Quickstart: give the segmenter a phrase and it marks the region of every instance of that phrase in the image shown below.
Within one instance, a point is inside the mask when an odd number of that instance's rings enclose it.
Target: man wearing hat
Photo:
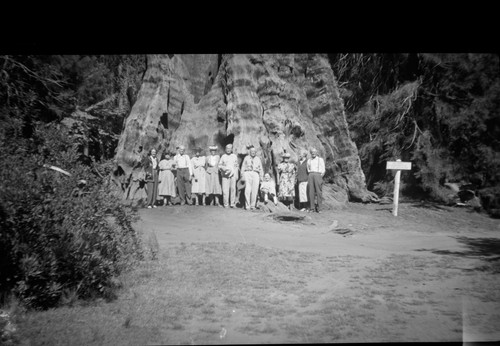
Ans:
[[[213,203],[217,206],[219,206],[219,199],[222,192],[219,171],[219,164],[220,158],[218,154],[216,154],[217,150],[217,146],[209,146],[210,154],[206,158],[206,193],[209,198],[209,205]]]
[[[256,156],[256,150],[254,146],[248,146],[249,154],[244,159],[242,165],[243,178],[246,182],[245,187],[245,206],[247,210],[254,210],[256,207],[258,193],[258,189],[260,181],[263,177],[263,170],[262,163],[259,157]]]
[[[189,206],[191,203],[191,181],[193,174],[193,170],[189,156],[186,154],[184,154],[185,148],[182,144],[177,147],[179,153],[174,156],[174,161],[177,168],[177,186],[181,203],[179,204],[183,205],[187,203]]]
[[[319,213],[321,208],[322,198],[322,179],[325,173],[325,167],[324,160],[320,157],[318,155],[317,149],[313,148],[310,150],[311,154],[311,159],[307,160],[308,181],[309,197],[310,207],[309,211],[315,211]],[[315,207],[315,197],[317,198],[317,203]]]
[[[221,173],[222,179],[222,185],[223,203],[225,208],[231,206],[231,208],[236,207],[236,182],[239,176],[238,161],[237,156],[232,152],[233,148],[233,144],[228,144],[225,148],[225,154],[222,155],[219,162],[219,169]]]

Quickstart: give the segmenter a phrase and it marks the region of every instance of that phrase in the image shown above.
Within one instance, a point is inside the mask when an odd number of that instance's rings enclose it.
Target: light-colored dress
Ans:
[[[206,192],[206,172],[205,168],[206,162],[205,156],[196,157],[196,156],[191,159],[193,170],[194,177],[192,180],[192,187],[191,192],[194,193],[201,193],[201,194]]]
[[[219,170],[219,159],[220,161],[219,155],[210,155],[206,157],[206,194],[222,194],[221,181]]]
[[[174,180],[175,177],[173,173],[174,167],[174,160],[172,159],[168,160],[164,159],[159,162],[159,170],[160,168],[159,177],[160,182],[159,185],[159,190],[158,194],[161,196],[171,196],[175,197],[176,195],[175,181]]]
[[[295,185],[296,165],[293,163],[288,162],[288,163],[283,162],[278,165],[278,171],[280,175],[278,196],[281,200],[283,198],[294,197],[295,195]]]

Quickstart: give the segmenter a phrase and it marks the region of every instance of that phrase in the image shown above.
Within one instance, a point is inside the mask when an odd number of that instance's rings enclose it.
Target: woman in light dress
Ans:
[[[205,168],[206,164],[206,160],[205,156],[200,156],[201,152],[201,148],[195,148],[195,156],[191,160],[192,165],[193,169],[192,189],[191,191],[195,198],[195,202],[194,205],[199,205],[199,198],[201,195],[201,205],[205,205],[206,181],[206,170]]]
[[[221,183],[221,178],[219,172],[219,165],[220,157],[216,154],[217,146],[209,146],[210,154],[206,158],[206,193],[209,198],[209,205],[213,204],[216,206],[220,206],[219,200],[221,196],[222,192]]]
[[[159,182],[160,180],[158,193],[162,198],[163,196],[164,206],[172,205],[172,198],[176,198],[176,191],[174,171],[175,171],[175,165],[174,161],[169,152],[164,152],[159,163]]]
[[[279,181],[279,185],[278,198],[291,209],[293,204],[295,193],[295,186],[296,164],[289,162],[290,154],[285,152],[282,156],[283,160],[278,166]]]

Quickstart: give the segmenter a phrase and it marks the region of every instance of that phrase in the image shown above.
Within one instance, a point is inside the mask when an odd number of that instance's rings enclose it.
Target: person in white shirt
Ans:
[[[258,191],[259,184],[263,177],[263,170],[262,163],[260,159],[256,154],[256,150],[254,146],[249,146],[249,154],[244,159],[242,165],[243,178],[245,181],[245,209],[250,210],[254,210],[256,207]]]
[[[191,180],[193,176],[193,170],[192,166],[191,161],[188,155],[184,154],[185,148],[183,145],[177,146],[178,152],[174,157],[174,162],[176,166],[177,170],[177,186],[181,202],[179,203],[182,205],[186,204],[191,205]]]
[[[322,201],[322,189],[323,177],[325,173],[325,167],[324,160],[320,157],[318,155],[317,149],[314,148],[310,150],[311,154],[311,159],[307,160],[308,181],[310,212],[315,211],[320,213]],[[317,201],[315,206],[315,196]]]
[[[219,162],[219,169],[221,173],[222,179],[222,184],[223,204],[224,208],[230,207],[235,209],[236,205],[236,182],[239,177],[239,167],[237,156],[232,152],[233,148],[233,144],[228,144],[225,148],[225,154],[222,155]]]
[[[260,187],[261,197],[266,205],[268,201],[271,198],[276,206],[278,202],[278,199],[276,195],[276,186],[275,182],[271,178],[269,173],[265,173],[263,180]]]

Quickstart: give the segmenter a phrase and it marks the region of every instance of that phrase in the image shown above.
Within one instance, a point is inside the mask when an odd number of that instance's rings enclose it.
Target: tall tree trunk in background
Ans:
[[[341,205],[350,200],[366,202],[376,200],[376,195],[366,189],[365,177],[362,171],[357,149],[350,136],[345,116],[343,101],[340,97],[336,81],[326,55],[312,54],[243,54],[222,56],[206,54],[202,55],[148,55],[146,74],[119,141],[116,157],[118,167],[115,174],[122,175],[126,184],[124,198],[137,200],[144,197],[142,193],[136,194],[139,182],[134,180],[141,173],[140,160],[152,148],[156,148],[160,153],[165,150],[174,151],[179,144],[185,145],[190,156],[194,147],[201,147],[206,151],[209,145],[217,145],[221,153],[227,143],[234,143],[234,151],[241,158],[247,154],[247,145],[254,145],[263,161],[265,171],[275,174],[275,167],[281,160],[281,156],[285,150],[297,161],[300,150],[316,147],[325,159],[327,173],[324,180],[332,185],[325,188],[326,205]]]

